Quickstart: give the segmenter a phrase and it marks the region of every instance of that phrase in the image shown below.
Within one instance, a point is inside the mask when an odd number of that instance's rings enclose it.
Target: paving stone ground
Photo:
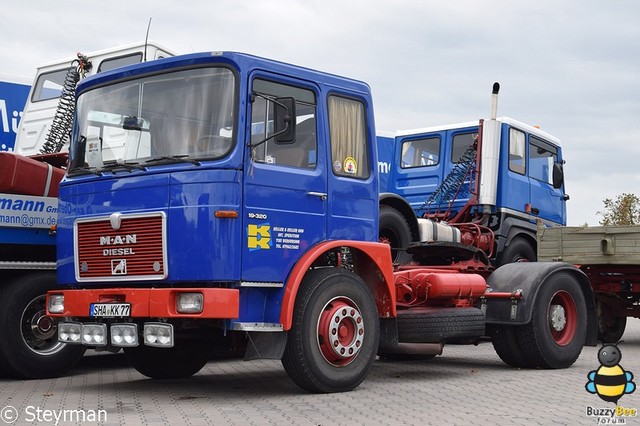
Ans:
[[[587,416],[587,408],[612,408],[616,406],[586,391],[587,374],[600,367],[596,347],[585,347],[579,359],[571,368],[560,370],[519,370],[508,367],[496,355],[490,342],[483,342],[476,346],[452,345],[445,347],[443,355],[429,361],[375,362],[371,373],[360,387],[349,393],[314,395],[300,390],[288,378],[279,361],[249,361],[233,360],[211,361],[201,372],[187,380],[149,380],[129,366],[121,354],[89,354],[65,377],[46,380],[19,381],[0,379],[0,421],[17,419],[13,424],[51,425],[56,424],[108,425],[321,425],[596,425],[600,419]],[[635,380],[640,385],[640,320],[631,318],[620,348],[622,352],[621,367],[638,376]],[[640,390],[620,397],[619,406],[640,409]],[[640,415],[636,417],[615,417],[608,424],[640,425]]]

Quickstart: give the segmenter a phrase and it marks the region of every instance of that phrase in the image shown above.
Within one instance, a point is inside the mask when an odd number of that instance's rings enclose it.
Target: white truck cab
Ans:
[[[37,68],[37,72],[26,103],[15,144],[14,152],[25,156],[39,154],[46,139],[58,105],[68,71],[72,66],[72,62],[78,58],[71,57],[52,62]],[[173,56],[171,51],[153,42],[127,45],[93,52],[86,54],[92,65],[86,72],[86,76],[128,65]],[[65,145],[63,150],[67,150],[69,146]]]

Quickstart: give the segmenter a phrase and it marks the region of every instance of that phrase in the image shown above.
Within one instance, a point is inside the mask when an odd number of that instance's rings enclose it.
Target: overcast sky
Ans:
[[[32,78],[37,65],[74,55],[144,40],[148,19],[153,18],[149,38],[178,53],[217,50],[242,51],[367,81],[373,90],[377,129],[391,131],[474,120],[488,116],[491,84],[496,80],[502,84],[498,113],[539,127],[561,139],[565,158],[566,188],[572,199],[568,203],[569,225],[597,225],[601,217],[595,213],[603,208],[602,200],[625,192],[640,193],[640,0],[503,0],[411,0],[284,0],[108,1],[67,0],[63,2],[25,0],[3,3],[0,30],[0,74],[12,74]]]

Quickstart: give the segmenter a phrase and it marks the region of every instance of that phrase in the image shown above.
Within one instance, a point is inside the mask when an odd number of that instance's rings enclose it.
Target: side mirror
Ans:
[[[554,188],[557,189],[561,188],[563,184],[564,178],[563,168],[562,163],[558,162],[556,162],[553,166],[552,178],[553,182],[552,183]]]
[[[275,142],[281,144],[289,144],[295,142],[296,134],[296,123],[295,119],[296,115],[296,103],[294,97],[282,97],[276,99],[274,103],[275,107],[274,114],[274,126]]]

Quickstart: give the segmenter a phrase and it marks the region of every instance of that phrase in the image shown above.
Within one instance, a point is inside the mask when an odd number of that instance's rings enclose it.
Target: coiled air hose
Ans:
[[[40,151],[41,154],[50,154],[60,152],[69,139],[74,116],[75,104],[75,99],[74,95],[75,89],[81,77],[84,78],[87,71],[91,70],[92,64],[88,58],[80,53],[77,54],[78,59],[73,61],[66,75],[58,105],[54,118],[44,143]]]

